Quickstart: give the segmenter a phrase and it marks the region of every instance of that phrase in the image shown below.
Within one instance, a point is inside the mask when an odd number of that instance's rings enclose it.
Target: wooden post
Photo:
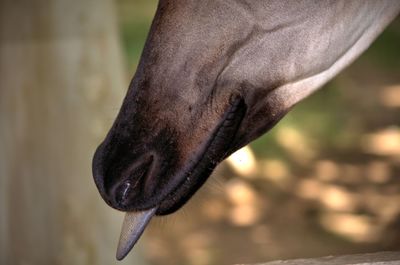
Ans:
[[[5,0],[0,2],[0,264],[115,264],[115,253],[122,216],[105,205],[97,191],[91,175],[91,159],[95,148],[108,130],[125,93],[127,85],[125,81],[113,4],[111,0]],[[125,261],[131,264],[142,264],[137,255],[130,255]]]

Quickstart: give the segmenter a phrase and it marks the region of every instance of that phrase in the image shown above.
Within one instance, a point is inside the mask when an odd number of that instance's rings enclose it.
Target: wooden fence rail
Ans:
[[[265,263],[253,264],[254,265],[400,265],[400,252],[378,252],[380,253],[363,254],[336,256],[337,257],[332,256],[317,258],[304,259],[286,260],[274,261]]]

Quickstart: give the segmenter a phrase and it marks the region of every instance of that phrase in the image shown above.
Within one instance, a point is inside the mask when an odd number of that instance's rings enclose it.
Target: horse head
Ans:
[[[273,127],[294,105],[327,82],[362,53],[399,12],[400,2],[388,0],[376,1],[320,1],[188,0],[160,0],[136,73],[131,83],[119,113],[107,136],[98,148],[93,159],[93,173],[95,182],[102,197],[113,208],[127,212],[117,259],[123,258],[134,244],[152,216],[170,214],[185,204],[207,179],[217,164],[236,150],[252,141]]]

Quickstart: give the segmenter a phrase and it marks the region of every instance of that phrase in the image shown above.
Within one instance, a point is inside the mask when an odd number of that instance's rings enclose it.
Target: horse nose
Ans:
[[[127,205],[129,201],[127,200],[133,195],[134,191],[134,185],[130,180],[126,180],[124,181],[118,185],[113,193],[114,193],[112,196],[114,199],[115,204],[120,205]]]
[[[113,178],[113,183],[112,183],[108,193],[109,200],[114,208],[125,211],[129,209],[131,205],[136,203],[151,195],[156,184],[157,184],[154,177],[157,173],[155,167],[155,154],[147,154],[139,157],[123,170],[119,174],[119,176]]]
[[[116,209],[124,211],[134,210],[135,206],[143,203],[147,197],[151,197],[158,182],[156,176],[158,176],[158,161],[162,159],[160,155],[150,151],[142,152],[130,155],[125,152],[112,151],[107,145],[103,143],[97,149],[94,155],[92,167],[94,180],[101,196],[108,205]]]
[[[110,199],[114,207],[121,210],[127,210],[132,203],[142,200],[142,199],[150,194],[153,190],[155,184],[152,180],[155,173],[156,174],[154,167],[154,160],[155,154],[140,157],[123,171],[117,181],[113,184],[109,194]]]

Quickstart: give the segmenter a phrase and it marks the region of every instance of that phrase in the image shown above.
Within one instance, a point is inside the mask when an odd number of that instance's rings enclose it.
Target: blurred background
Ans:
[[[393,250],[400,249],[400,19],[397,19],[359,59],[321,90],[299,104],[270,132],[248,146],[240,150],[219,166],[204,188],[181,210],[170,216],[153,219],[137,247],[121,264],[206,265],[264,262],[268,260]],[[117,264],[114,257],[123,214],[107,207],[98,194],[91,176],[91,158],[96,147],[104,137],[118,110],[131,78],[134,74],[157,3],[153,0],[86,0],[18,1],[4,0],[0,2],[0,264]]]

